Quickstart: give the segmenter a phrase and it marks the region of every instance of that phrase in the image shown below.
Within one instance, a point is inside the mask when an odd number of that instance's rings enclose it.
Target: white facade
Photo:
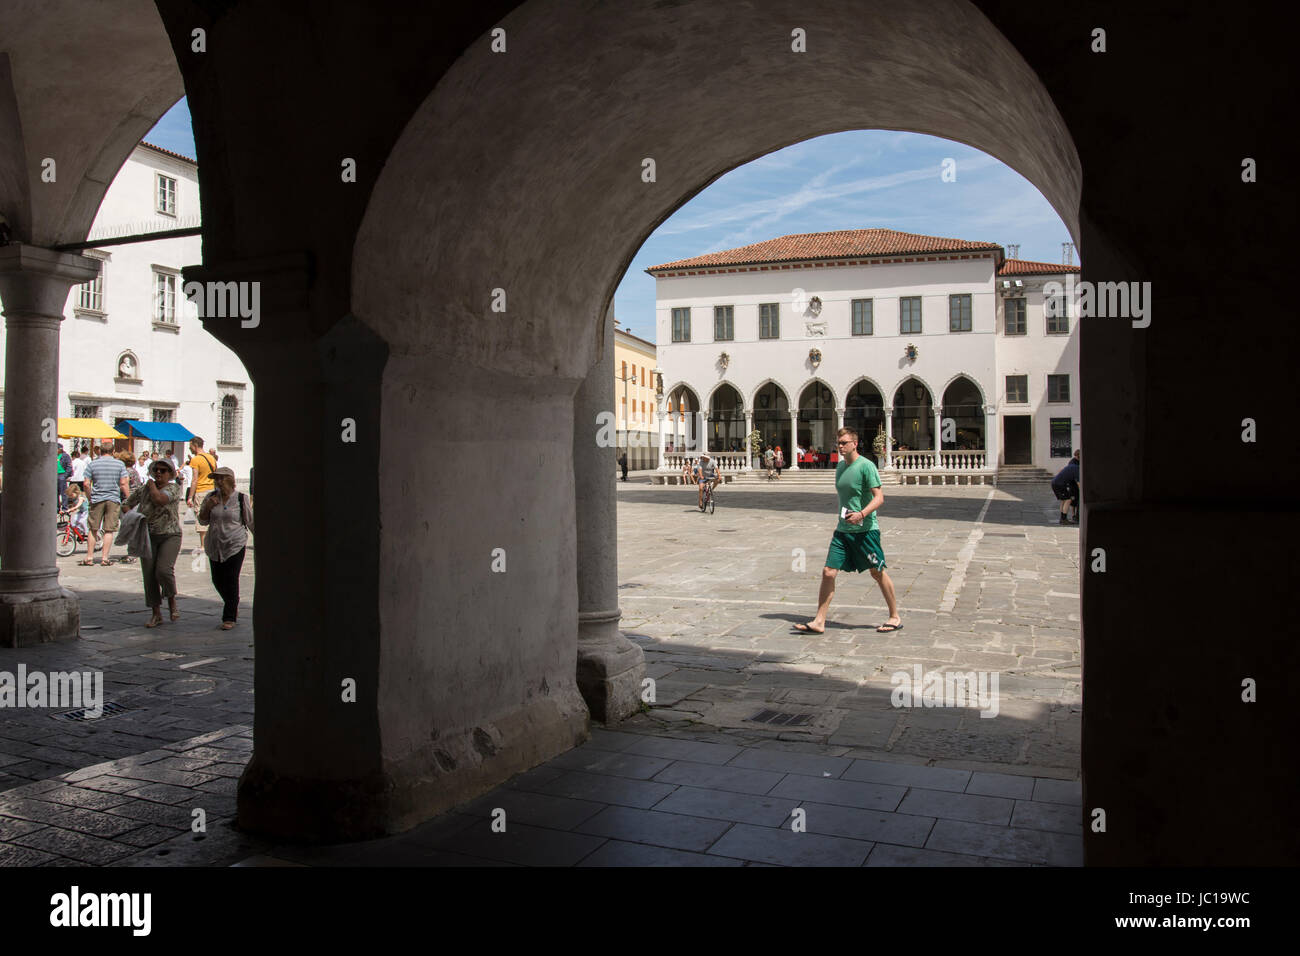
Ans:
[[[1045,264],[1005,262],[1000,249],[980,252],[866,259],[730,266],[655,267],[677,274],[656,276],[656,329],[666,397],[671,410],[664,420],[665,441],[691,446],[702,427],[712,451],[729,452],[736,436],[756,428],[782,442],[788,462],[797,428],[798,445],[834,451],[834,432],[843,424],[870,425],[861,446],[868,451],[878,424],[909,452],[930,452],[929,458],[891,449],[886,466],[934,471],[969,470],[992,472],[1006,464],[1029,464],[1056,472],[1079,444],[1078,346],[1073,315],[1064,334],[1048,334],[1042,290],[1044,280],[1064,280],[1065,266],[1053,274]],[[718,419],[741,420],[741,413],[718,413],[719,396],[731,397],[726,384],[739,393],[744,432]],[[759,338],[761,304],[777,305],[778,338]],[[853,300],[870,301],[871,334],[853,334]],[[903,300],[921,300],[921,331],[902,331]],[[1024,300],[1024,334],[1008,334],[1008,300]],[[732,307],[732,339],[716,337],[715,307]],[[690,342],[674,342],[674,313],[689,308]],[[970,330],[951,330],[953,296],[957,299],[958,325],[969,301]],[[771,412],[783,400],[789,411],[804,411],[797,427],[784,410],[780,419]],[[875,394],[873,410],[863,412],[863,394]],[[1059,432],[1055,454],[1050,444],[1053,419]],[[934,458],[936,431],[942,437],[941,456]],[[908,344],[917,348],[914,361],[904,353]],[[1048,375],[1057,377],[1049,402]],[[946,451],[976,453],[955,458]],[[1028,377],[1009,383],[1006,376]]]
[[[195,306],[182,295],[181,267],[201,263],[201,238],[197,236],[104,247],[82,253],[103,260],[99,289],[73,287],[60,331],[59,417],[94,417],[114,426],[121,419],[176,421],[204,439],[208,450],[217,452],[218,464],[233,468],[241,485],[247,481],[252,463],[253,384],[237,356],[204,329]],[[90,233],[90,240],[198,226],[200,212],[197,167],[192,161],[143,144],[135,149],[109,187]],[[137,453],[152,447],[143,439],[130,442]],[[3,366],[0,362],[0,402],[3,397]],[[0,350],[5,346],[4,330],[0,328]]]

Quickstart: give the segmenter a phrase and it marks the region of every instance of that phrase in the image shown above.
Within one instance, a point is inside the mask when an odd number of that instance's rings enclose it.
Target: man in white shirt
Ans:
[[[72,466],[71,483],[76,485],[84,491],[84,479],[86,466],[88,463],[88,459],[81,456],[79,451],[74,450],[71,457]]]
[[[140,455],[134,468],[142,483],[147,482],[149,478],[149,468],[151,464],[150,457],[150,452],[146,451]]]

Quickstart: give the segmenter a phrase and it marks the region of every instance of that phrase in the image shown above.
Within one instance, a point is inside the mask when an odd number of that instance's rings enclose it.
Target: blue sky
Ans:
[[[1061,262],[1061,243],[1071,240],[1063,222],[1034,186],[1009,167],[972,147],[935,137],[894,131],[870,130],[831,134],[797,143],[731,171],[679,208],[641,247],[615,293],[615,315],[628,331],[654,341],[654,280],[643,271],[649,266],[758,242],[787,234],[881,227],[902,231],[1003,244],[1020,243],[1020,258]],[[184,98],[163,117],[145,140],[193,159],[195,155],[188,107]],[[943,182],[940,175],[943,160],[950,157],[956,161],[956,182]]]

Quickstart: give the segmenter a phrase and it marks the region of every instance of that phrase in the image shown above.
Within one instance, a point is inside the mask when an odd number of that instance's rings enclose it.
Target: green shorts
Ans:
[[[886,569],[886,564],[878,529],[851,533],[836,530],[833,534],[825,563],[825,567],[856,572]]]

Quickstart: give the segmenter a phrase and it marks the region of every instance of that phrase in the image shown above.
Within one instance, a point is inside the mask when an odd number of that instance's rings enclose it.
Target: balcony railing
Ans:
[[[953,473],[987,470],[987,450],[976,450],[942,450],[938,453],[939,459],[936,467],[936,453],[932,450],[894,452],[892,456],[892,470],[904,472],[915,471],[939,471]]]
[[[710,452],[711,457],[720,471],[725,474],[741,472],[749,469],[749,456],[742,452]],[[664,456],[664,470],[678,472],[682,471],[687,461],[693,459],[698,459],[700,452],[689,452],[685,453],[671,452],[666,452]]]

